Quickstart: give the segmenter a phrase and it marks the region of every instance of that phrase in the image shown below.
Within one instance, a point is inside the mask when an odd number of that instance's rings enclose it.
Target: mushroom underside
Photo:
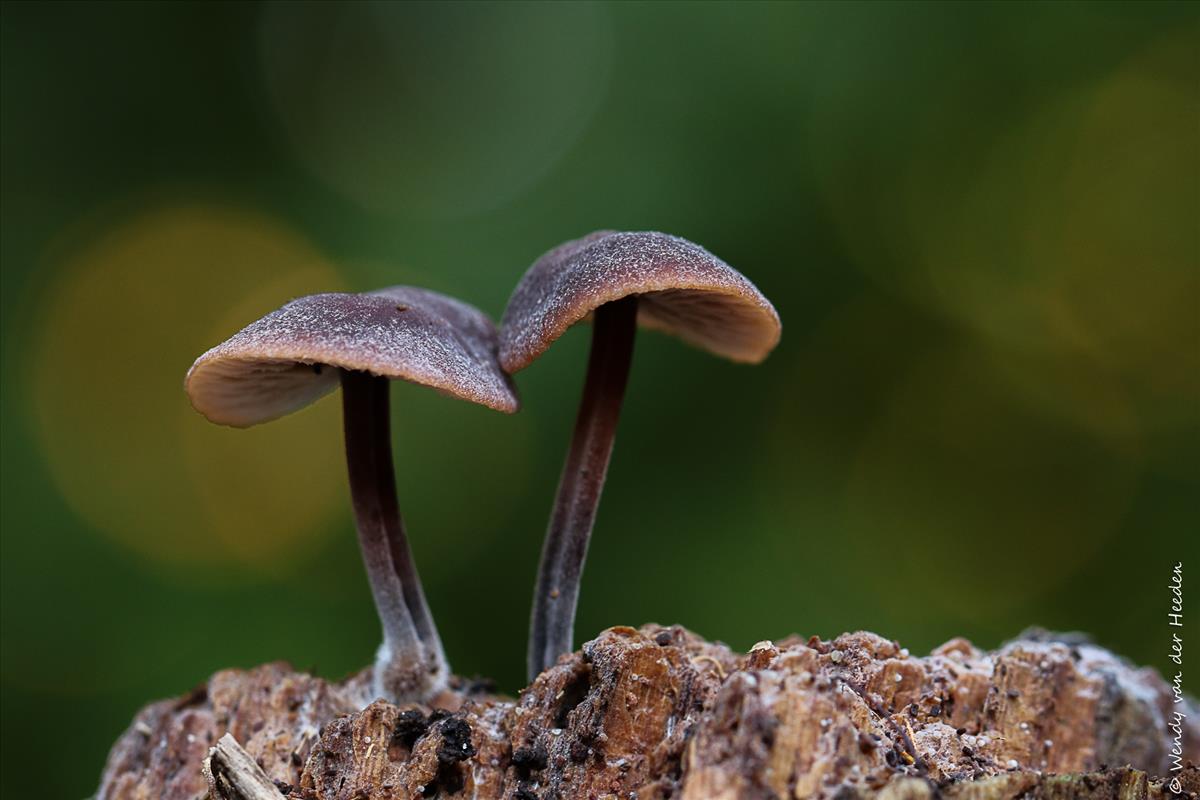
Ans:
[[[338,370],[325,364],[287,359],[219,359],[197,366],[188,377],[188,388],[194,407],[210,421],[235,427],[246,427],[275,419],[297,411],[336,389],[339,383]]]
[[[736,362],[757,363],[767,355],[780,338],[777,319],[765,312],[762,306],[741,297],[706,290],[670,289],[639,295],[639,324],[645,328],[662,331],[677,336],[686,342]]]
[[[516,399],[498,372],[489,385],[460,369],[448,374],[432,368],[416,369],[382,368],[385,364],[382,359],[375,359],[379,364],[347,359],[311,359],[291,357],[256,357],[252,358],[224,357],[199,362],[188,375],[187,386],[193,406],[211,422],[236,427],[247,427],[276,419],[299,410],[321,398],[337,387],[339,370],[362,372],[428,387],[445,396],[468,400],[512,414],[517,408]]]

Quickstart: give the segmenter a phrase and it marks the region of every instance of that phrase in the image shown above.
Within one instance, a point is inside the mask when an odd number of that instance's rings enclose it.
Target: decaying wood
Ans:
[[[225,733],[209,752],[202,765],[202,774],[210,789],[214,800],[283,800],[283,796],[279,789],[266,775],[263,770],[255,761],[237,742],[231,734]]]
[[[1102,648],[1069,638],[1032,633],[989,653],[957,639],[920,658],[871,633],[845,634],[831,641],[794,639],[761,643],[742,655],[676,627],[611,628],[540,676],[514,700],[489,694],[482,686],[459,682],[428,706],[397,707],[369,697],[369,673],[335,684],[273,664],[246,671],[224,671],[189,696],[146,707],[112,749],[98,800],[222,797],[216,777],[205,778],[199,767],[210,747],[227,732],[237,739],[281,794],[296,800],[376,800],[440,796],[526,800],[560,798],[716,799],[807,798],[901,800],[1035,798],[1148,799],[1200,795],[1200,716],[1188,699],[1176,704],[1167,684],[1152,670],[1135,668]]]

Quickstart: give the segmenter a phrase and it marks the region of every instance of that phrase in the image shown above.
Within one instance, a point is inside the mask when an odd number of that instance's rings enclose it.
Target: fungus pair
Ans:
[[[363,294],[320,294],[291,301],[198,358],[184,384],[196,409],[212,421],[241,428],[286,415],[342,385],[346,454],[359,541],[384,635],[374,668],[375,692],[396,701],[427,699],[444,687],[450,671],[417,575],[396,500],[388,421],[388,380],[402,379],[512,414],[519,406],[509,375],[527,367],[575,322],[594,317],[592,343],[583,395],[542,552],[531,623],[527,663],[531,679],[572,649],[572,631],[582,569],[613,445],[638,323],[677,335],[689,343],[738,362],[761,362],[780,339],[780,321],[773,307],[749,280],[695,243],[660,233],[600,232],[563,244],[542,256],[521,279],[507,307],[499,334],[485,315],[468,304],[425,290],[400,286]]]

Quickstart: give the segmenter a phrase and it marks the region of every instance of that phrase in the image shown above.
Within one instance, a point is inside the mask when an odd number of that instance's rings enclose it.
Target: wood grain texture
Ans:
[[[210,788],[212,797],[218,800],[283,800],[284,796],[253,759],[228,732],[219,739],[202,764],[202,773]]]

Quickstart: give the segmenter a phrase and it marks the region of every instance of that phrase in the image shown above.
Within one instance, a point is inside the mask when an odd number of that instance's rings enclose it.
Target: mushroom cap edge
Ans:
[[[279,418],[302,408],[338,387],[338,369],[354,370],[428,386],[444,394],[513,414],[520,406],[513,384],[496,361],[497,333],[494,325],[478,308],[438,293],[413,287],[397,286],[366,293],[325,293],[298,298],[260,318],[195,360],[183,383],[194,408],[212,422],[237,427],[247,427]]]
[[[781,335],[781,323],[776,309],[749,279],[697,244],[676,236],[655,232],[598,231],[555,247],[539,258],[525,273],[509,300],[500,328],[500,364],[510,374],[527,367],[572,325],[587,318],[599,306],[634,294],[640,298],[638,324],[675,335],[690,344],[738,363],[760,363],[777,344]]]

